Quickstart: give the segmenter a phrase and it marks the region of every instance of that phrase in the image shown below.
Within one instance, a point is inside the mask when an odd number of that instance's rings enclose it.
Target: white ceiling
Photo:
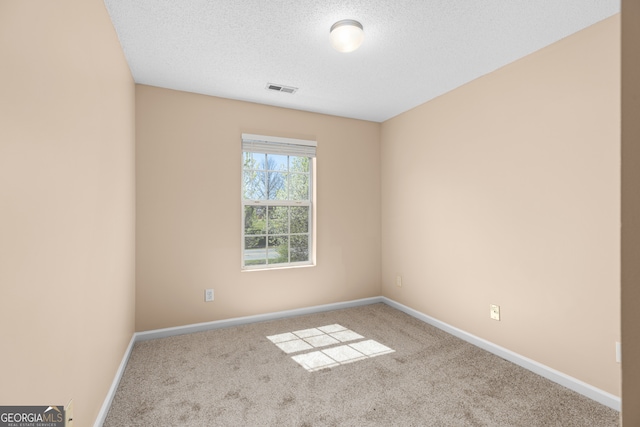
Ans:
[[[621,0],[241,0],[104,0],[108,9],[136,83],[327,114],[381,122],[423,103],[582,29],[619,12]],[[340,19],[356,19],[364,25],[365,41],[358,51],[345,54],[333,50],[329,41],[329,27]],[[300,88],[294,95],[266,90],[267,82]]]

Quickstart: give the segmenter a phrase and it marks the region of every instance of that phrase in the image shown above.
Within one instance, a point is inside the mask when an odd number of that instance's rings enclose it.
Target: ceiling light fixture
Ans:
[[[349,19],[336,22],[332,25],[330,31],[330,37],[332,46],[338,51],[346,53],[354,51],[362,44],[364,37],[363,27],[361,23],[357,21]]]

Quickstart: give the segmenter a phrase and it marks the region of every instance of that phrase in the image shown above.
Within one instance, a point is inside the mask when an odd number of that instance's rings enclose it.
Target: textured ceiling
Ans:
[[[104,0],[108,9],[136,83],[321,113],[380,122],[397,115],[612,15],[620,11],[620,0],[273,0]],[[365,41],[358,51],[346,54],[333,50],[329,41],[329,27],[340,19],[356,19],[364,25]],[[300,88],[294,95],[266,90],[267,82]]]

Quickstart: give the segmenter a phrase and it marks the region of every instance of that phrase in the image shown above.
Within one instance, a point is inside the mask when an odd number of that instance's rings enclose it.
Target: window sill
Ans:
[[[290,265],[274,267],[259,267],[241,268],[242,273],[246,272],[267,271],[276,271],[290,269],[294,269],[314,267],[317,265],[314,263],[310,263],[308,264]]]

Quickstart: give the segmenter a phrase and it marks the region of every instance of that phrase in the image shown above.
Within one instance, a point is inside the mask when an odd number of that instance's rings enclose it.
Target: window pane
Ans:
[[[291,196],[290,200],[309,200],[309,177],[307,174],[303,174],[293,173],[290,178],[291,180]]]
[[[291,217],[290,226],[291,233],[309,233],[309,206],[294,206],[290,208],[290,213]]]
[[[266,237],[245,237],[244,261],[245,265],[259,265],[266,264]]]
[[[285,206],[268,206],[268,234],[289,234],[288,219],[288,213],[289,207]]]
[[[310,220],[313,191],[311,187],[311,171],[314,159],[281,151],[277,154],[270,154],[242,151],[243,169],[242,184],[243,206],[243,267],[278,268],[293,262],[301,264],[308,263],[313,257],[309,245],[311,240],[312,224]],[[268,145],[261,148],[269,150]]]
[[[267,154],[267,165],[269,170],[280,171],[287,171],[288,167],[287,166],[288,156],[283,155]]]
[[[299,235],[297,236],[291,236],[291,262],[298,262],[309,261],[309,240],[308,235]]]
[[[291,172],[304,172],[309,173],[309,165],[310,159],[306,157],[289,156],[289,166]]]
[[[243,165],[244,169],[265,169],[265,163],[266,155],[261,153],[257,153],[243,152]]]
[[[288,200],[287,181],[287,174],[279,172],[268,172],[268,183],[269,187],[268,198],[270,200]]]
[[[258,171],[246,170],[242,173],[244,174],[244,198],[251,200],[265,200],[267,195],[266,190],[265,173]]]
[[[289,263],[288,252],[288,237],[284,236],[277,236],[275,237],[268,237],[268,254],[269,264],[284,263]]]
[[[244,221],[245,233],[246,235],[259,234],[266,234],[266,207],[262,206],[245,206],[245,216]]]

